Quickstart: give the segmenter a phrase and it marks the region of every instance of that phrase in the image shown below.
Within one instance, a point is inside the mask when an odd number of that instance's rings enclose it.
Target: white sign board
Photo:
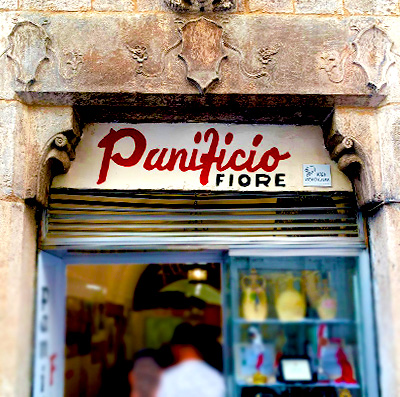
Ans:
[[[329,164],[303,164],[303,186],[319,186],[328,187],[332,186],[331,169]]]
[[[320,190],[351,191],[351,185],[345,176],[330,159],[324,145],[322,131],[316,126],[237,125],[192,123],[174,124],[91,124],[84,129],[82,139],[77,148],[77,155],[68,173],[56,177],[53,182],[53,187],[59,188],[133,190],[142,189],[261,191],[265,192],[288,191],[316,191]],[[303,164],[311,164],[331,168],[331,185],[303,185]]]

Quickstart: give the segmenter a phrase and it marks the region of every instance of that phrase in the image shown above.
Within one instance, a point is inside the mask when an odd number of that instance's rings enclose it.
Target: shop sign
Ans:
[[[215,124],[181,123],[176,124],[91,124],[85,128],[81,142],[78,146],[76,159],[67,174],[54,178],[53,187],[60,187],[86,189],[112,189],[125,190],[148,189],[265,191],[308,191],[325,189],[338,191],[351,189],[350,183],[330,159],[324,145],[321,128],[314,126],[239,125]],[[304,164],[315,166],[318,174],[310,183],[305,177]],[[331,173],[331,178],[323,183],[318,179],[322,169],[327,173],[328,168]]]
[[[303,164],[303,186],[317,186],[330,187],[332,184],[331,172],[330,165],[326,164]]]

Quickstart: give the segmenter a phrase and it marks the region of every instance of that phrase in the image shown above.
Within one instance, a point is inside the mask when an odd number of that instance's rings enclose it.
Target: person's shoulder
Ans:
[[[225,395],[225,383],[221,373],[203,361],[197,360],[190,360],[175,365],[165,370],[161,377],[160,387],[158,397],[182,396],[191,395],[206,397],[207,396],[213,396],[220,397]]]
[[[198,366],[203,368],[204,370],[217,375],[222,376],[222,374],[215,368],[204,361],[199,361],[198,364]]]
[[[192,370],[196,370],[195,371],[199,377],[200,376],[205,379],[208,379],[209,382],[224,383],[223,375],[221,374],[222,373],[207,363],[203,361],[199,361],[197,362],[193,362],[192,365]]]
[[[194,376],[202,374],[203,376],[220,377],[222,378],[222,374],[216,369],[205,362],[201,360],[188,360],[175,365],[171,367],[166,369],[163,373],[163,377],[169,378],[180,375],[189,374]]]

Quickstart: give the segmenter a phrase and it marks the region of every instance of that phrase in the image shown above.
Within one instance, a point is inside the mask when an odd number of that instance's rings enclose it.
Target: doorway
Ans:
[[[76,396],[87,397],[116,395],[129,397],[132,387],[129,381],[136,357],[146,354],[154,355],[160,368],[166,368],[172,365],[174,361],[169,344],[178,326],[189,323],[202,339],[202,355],[207,363],[222,373],[222,346],[221,267],[220,263],[164,263],[132,264],[86,265],[68,265],[66,271],[66,324],[65,387],[64,396]]]

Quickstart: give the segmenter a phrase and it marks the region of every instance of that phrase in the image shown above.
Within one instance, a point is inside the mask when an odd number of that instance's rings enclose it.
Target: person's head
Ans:
[[[158,363],[157,351],[151,349],[144,349],[134,354],[134,359],[133,368],[129,375],[129,380],[131,384],[132,390],[131,396],[136,397],[146,397],[155,395],[155,391],[159,381],[160,373],[161,369]]]
[[[171,347],[171,350],[176,362],[179,362],[186,359],[195,358],[202,358],[201,355],[196,347],[194,329],[192,325],[188,323],[182,323],[176,327],[172,338],[170,343]]]
[[[135,353],[135,354],[133,358],[133,369],[137,368],[139,365],[142,366],[146,364],[154,366],[159,366],[158,363],[158,359],[156,350],[152,349],[143,349]]]
[[[173,336],[170,342],[172,346],[181,345],[193,345],[194,339],[193,341],[194,337],[193,327],[191,324],[187,323],[184,323],[180,324],[175,328]]]
[[[223,366],[223,360],[222,347],[218,340],[221,332],[221,328],[219,327],[206,324],[199,324],[194,327],[194,347],[198,350],[202,357],[207,363],[222,372]]]

